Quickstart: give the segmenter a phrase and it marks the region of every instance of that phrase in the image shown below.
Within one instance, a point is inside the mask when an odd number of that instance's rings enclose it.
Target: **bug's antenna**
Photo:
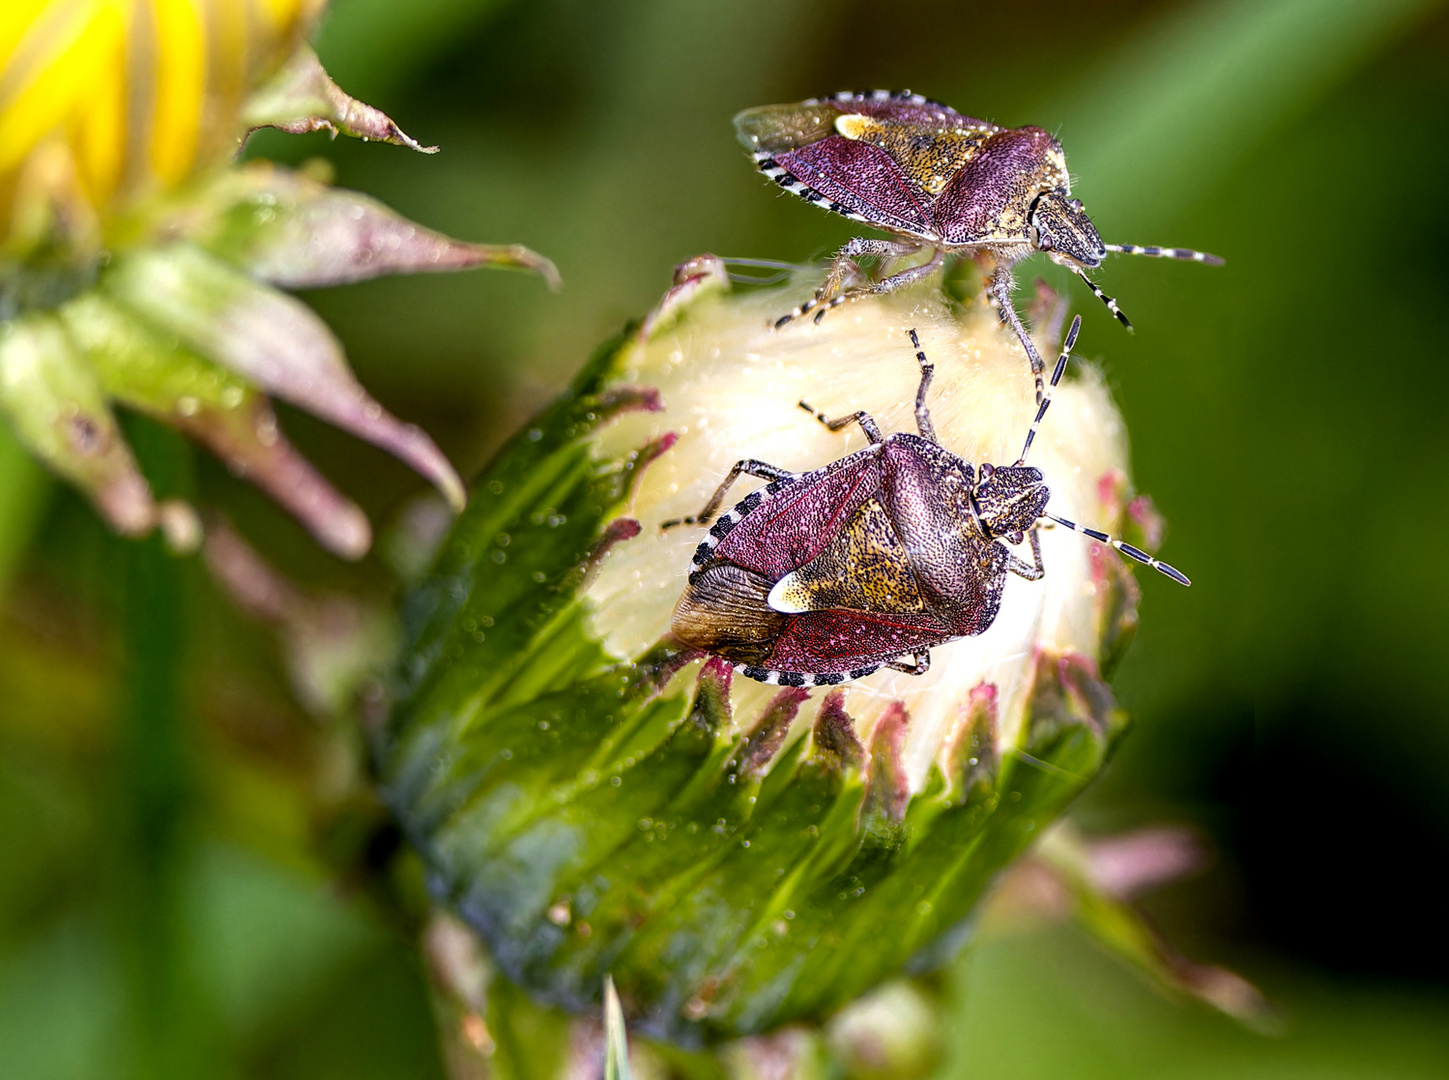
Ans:
[[[1100,542],[1110,545],[1129,558],[1155,569],[1186,587],[1191,584],[1190,580],[1183,574],[1172,566],[1154,558],[1137,548],[1105,533],[1050,514],[1044,514],[1043,517],[1075,531],[1082,533]]]
[[[1225,259],[1212,254],[1189,249],[1154,246],[1145,246],[1129,244],[1104,244],[1104,249],[1109,252],[1157,257],[1188,261],[1195,261],[1210,265],[1224,265]]]
[[[1046,388],[1034,419],[1028,431],[1022,451],[1015,464],[1019,466],[1024,463],[1043,418],[1051,403],[1053,392],[1063,374],[1069,359],[1070,353],[1076,342],[1081,324],[1081,315],[1075,316],[1067,334],[1050,382]]]
[[[803,266],[777,260],[741,257],[720,257],[720,261],[729,266],[739,266],[755,268],[774,269],[776,273],[768,275],[753,275],[737,273],[733,271],[727,271],[730,280],[743,284],[767,285],[776,283],[808,268]]]
[[[1130,321],[1120,309],[1115,299],[1107,295],[1093,282],[1088,278],[1083,270],[1075,265],[1067,264],[1069,269],[1083,280],[1089,289],[1106,305],[1109,310],[1128,331],[1132,332],[1134,328]]]

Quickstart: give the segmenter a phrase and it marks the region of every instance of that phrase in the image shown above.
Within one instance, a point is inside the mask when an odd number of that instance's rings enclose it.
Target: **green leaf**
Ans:
[[[22,446],[6,428],[0,426],[0,592],[4,587],[38,519],[46,491],[44,476],[34,465]]]
[[[1088,204],[1107,203],[1108,215],[1097,205],[1093,217],[1106,222],[1113,208],[1130,207],[1134,228],[1154,228],[1218,180],[1285,121],[1439,5],[1438,0],[1233,0],[1227,3],[1198,3],[1171,13],[1074,85],[1071,99],[1045,106],[1041,114],[1060,118],[1059,132],[1069,149],[1073,173],[1089,179]]]
[[[631,1080],[626,1029],[620,1002],[611,977],[605,976],[604,1014],[606,1045],[605,1062],[605,1080]]]

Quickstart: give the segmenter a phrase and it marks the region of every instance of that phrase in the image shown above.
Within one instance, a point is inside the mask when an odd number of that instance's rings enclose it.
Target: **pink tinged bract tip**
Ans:
[[[0,325],[0,409],[9,416],[18,439],[55,471],[85,491],[112,528],[125,535],[143,535],[156,525],[157,508],[150,489],[118,429],[95,374],[54,315],[36,313]]]
[[[371,279],[392,274],[453,271],[487,266],[510,267],[537,272],[553,290],[562,284],[553,262],[520,244],[496,245],[465,242],[418,225],[373,199],[359,193],[328,187],[311,179],[262,161],[246,166],[238,182],[222,188],[212,200],[244,206],[265,196],[271,213],[267,227],[257,230],[239,250],[226,249],[222,252],[253,277],[286,288],[315,288]],[[199,230],[189,234],[204,244],[208,238]]]
[[[319,317],[299,301],[253,281],[190,244],[180,243],[158,252],[136,252],[115,264],[105,283],[122,302],[179,337],[198,352],[250,380],[271,394],[389,451],[432,482],[457,511],[466,504],[465,489],[455,470],[428,436],[415,425],[399,421],[369,395],[348,368],[339,342]]]

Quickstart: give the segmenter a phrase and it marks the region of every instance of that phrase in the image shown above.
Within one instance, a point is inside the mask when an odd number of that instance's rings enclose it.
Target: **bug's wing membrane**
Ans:
[[[815,673],[843,673],[896,659],[904,655],[940,644],[956,636],[938,617],[928,614],[900,614],[890,615],[849,611],[819,611],[792,616],[766,662],[766,666],[776,670]]]
[[[765,659],[772,643],[786,627],[788,617],[770,609],[766,602],[772,579],[726,562],[718,560],[692,578],[676,606],[671,625],[672,632],[682,644],[725,656],[737,662],[758,663]]]
[[[801,182],[786,188],[818,205],[882,228],[934,240],[928,212],[930,197],[908,178],[900,166],[884,149],[835,134],[807,146],[774,154],[773,161],[788,172],[778,180],[783,184],[790,175]]]
[[[827,103],[816,102],[785,105],[770,105],[745,110],[735,116],[734,123],[738,140],[752,152],[781,152],[807,145],[833,133],[835,120],[839,113],[838,109]]]
[[[780,579],[769,593],[768,602],[775,611],[792,613],[837,609],[893,614],[926,612],[928,608],[910,564],[906,548],[898,536],[880,499],[867,500],[841,529],[831,544],[809,563]]]
[[[766,576],[773,582],[815,559],[836,536],[843,522],[850,520],[864,502],[876,496],[882,481],[881,457],[872,447],[790,482],[768,496],[721,538],[712,555],[732,562],[743,568]]]

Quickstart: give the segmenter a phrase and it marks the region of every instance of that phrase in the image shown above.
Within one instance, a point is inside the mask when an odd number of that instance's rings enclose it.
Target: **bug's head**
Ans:
[[[979,478],[971,496],[977,518],[992,537],[1005,536],[1015,542],[1041,518],[1051,494],[1039,470],[1033,467],[1019,465],[996,467],[989,464],[981,464]]]
[[[1029,213],[1029,221],[1033,234],[1033,247],[1047,253],[1054,261],[1064,265],[1091,268],[1100,266],[1108,251],[1095,227],[1087,216],[1080,201],[1063,192],[1050,190],[1037,197]]]

